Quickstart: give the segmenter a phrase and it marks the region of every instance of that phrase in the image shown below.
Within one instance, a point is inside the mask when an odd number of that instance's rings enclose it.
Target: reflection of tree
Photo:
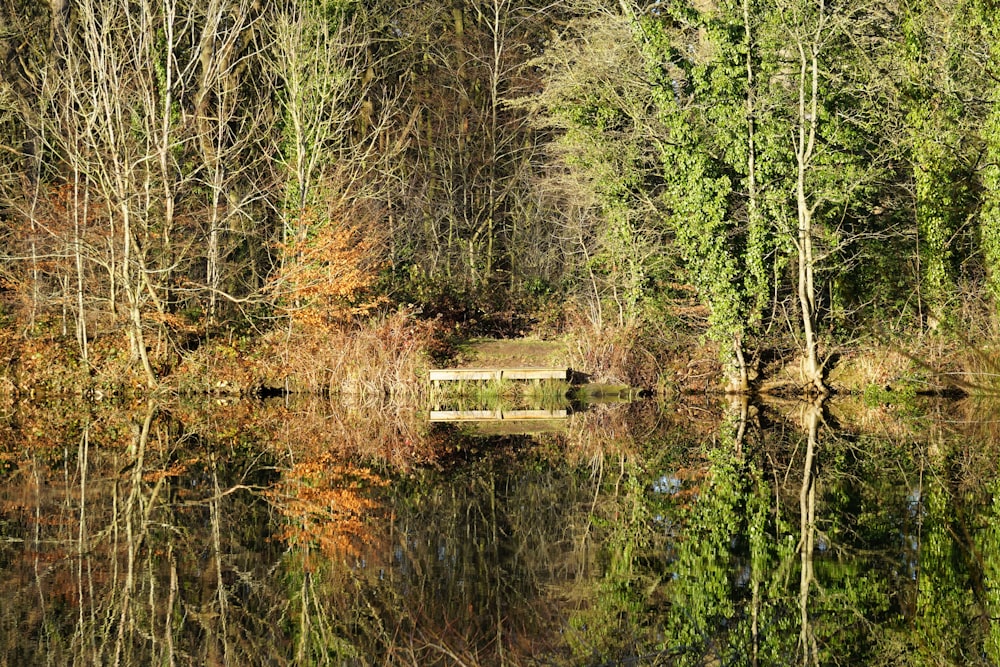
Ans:
[[[822,403],[794,406],[795,419],[780,423],[783,428],[762,432],[750,405],[735,402],[706,455],[707,467],[694,493],[677,472],[651,480],[643,469],[658,469],[649,459],[632,469],[632,479],[611,496],[641,507],[630,514],[620,513],[602,535],[601,545],[608,553],[602,581],[595,583],[594,604],[580,618],[587,626],[585,649],[607,660],[628,660],[643,656],[669,657],[673,664],[817,664],[836,659],[865,663],[875,655],[873,631],[899,621],[892,602],[905,599],[906,578],[897,574],[910,555],[900,548],[899,531],[907,529],[905,497],[909,489],[886,463],[901,453],[893,448],[878,449],[876,462],[859,457],[851,440],[828,439],[823,446],[823,476],[819,475],[820,442],[825,430]],[[666,527],[666,540],[656,541]]]
[[[338,462],[327,454],[318,459],[297,463],[284,474],[280,482],[265,493],[280,514],[287,518],[288,523],[279,536],[291,545],[317,545],[324,554],[334,557],[358,557],[361,547],[373,543],[366,523],[368,516],[379,508],[379,503],[371,497],[371,489],[386,486],[389,482],[366,468]]]
[[[969,628],[965,613],[971,601],[967,571],[954,567],[962,558],[960,545],[956,543],[954,529],[960,530],[949,490],[939,475],[929,474],[921,485],[922,531],[920,543],[916,623],[926,648],[932,654],[960,656],[965,643],[962,636]]]
[[[0,487],[0,504],[6,516],[18,516],[15,524],[0,523],[5,605],[0,606],[0,662],[15,664],[244,664],[264,661],[282,645],[266,615],[277,604],[251,585],[264,579],[260,546],[261,506],[239,490],[260,476],[260,466],[268,461],[258,454],[248,460],[232,454],[208,460],[203,440],[187,437],[153,402],[141,408],[136,418],[110,410],[93,417],[88,410],[74,412],[74,423],[58,425],[33,441],[32,467],[20,469]],[[11,499],[22,496],[25,487],[34,488],[32,507],[13,507]],[[10,548],[33,535],[31,550]],[[22,422],[20,426],[41,433],[37,426]]]
[[[733,538],[741,532],[741,506],[745,489],[740,463],[732,452],[719,449],[710,453],[710,466],[706,484],[701,489],[696,503],[685,518],[684,531],[679,537],[676,577],[671,585],[673,605],[679,613],[672,616],[669,637],[680,646],[690,647],[688,655],[718,650],[724,662],[728,653],[723,646],[712,648],[716,628],[727,624],[736,615],[734,586],[731,579],[736,557],[732,543]]]
[[[900,515],[905,513],[900,483],[903,479],[891,477],[901,470],[886,466],[887,457],[890,449],[866,449],[866,444],[849,437],[835,438],[825,419],[825,400],[798,406],[795,452],[784,471],[789,483],[783,485],[789,504],[793,495],[797,501],[799,523],[796,549],[798,556],[798,628],[794,659],[804,665],[825,664],[832,660],[869,663],[876,654],[873,643],[877,626],[900,618],[893,614],[893,605],[905,597],[906,579],[898,574],[907,555],[901,550],[899,532],[907,529]],[[795,465],[803,471],[798,479],[791,476]]]
[[[996,664],[1000,664],[1000,482],[994,480],[989,486],[988,492],[992,499],[986,518],[986,525],[977,544],[978,552],[982,554],[983,577],[985,593],[984,608],[984,616],[988,626],[984,649],[987,659]]]
[[[809,602],[810,588],[815,584],[814,561],[814,554],[816,547],[816,482],[813,471],[814,459],[817,444],[819,428],[822,418],[823,402],[821,400],[803,407],[802,424],[807,434],[801,488],[799,494],[800,528],[799,549],[801,560],[799,602],[801,622],[799,640],[799,647],[802,665],[819,664],[817,640],[809,619]]]
[[[997,659],[999,487],[984,470],[978,483],[955,481],[967,443],[927,457],[912,441],[835,435],[815,405],[791,409],[788,419],[738,401],[716,433],[699,441],[679,428],[645,433],[597,413],[597,434],[610,439],[603,454],[597,438],[578,444],[572,434],[478,440],[435,432],[429,442],[406,445],[417,457],[440,452],[434,466],[368,470],[321,450],[357,452],[364,433],[349,433],[361,420],[325,409],[253,412],[244,406],[217,406],[214,412],[193,413],[143,404],[137,414],[112,406],[45,413],[28,405],[0,438],[5,464],[0,473],[0,570],[5,599],[0,608],[0,663],[241,664],[533,664],[597,664],[643,660],[653,664],[986,664]],[[374,429],[380,439],[425,437],[409,425]]]
[[[321,662],[324,656],[363,661],[376,655],[387,664],[517,664],[528,657],[550,653],[558,643],[558,608],[576,588],[552,592],[551,581],[586,579],[590,564],[577,547],[593,491],[589,480],[546,467],[528,451],[515,458],[512,447],[525,444],[525,438],[494,438],[482,444],[490,455],[452,469],[415,471],[378,490],[380,501],[394,508],[390,523],[378,531],[378,539],[358,551],[352,560],[326,558],[318,552],[306,559],[304,545],[288,549],[280,568],[291,602],[287,616],[305,661]],[[453,446],[467,448],[473,444],[459,440]]]
[[[571,573],[587,571],[586,555],[575,551],[590,493],[589,484],[564,473],[536,467],[542,462],[508,460],[502,449],[497,454],[459,473],[447,484],[439,475],[430,475],[399,488],[392,554],[396,591],[411,591],[409,612],[403,617],[388,609],[385,618],[410,629],[417,645],[393,649],[402,660],[451,662],[436,646],[473,663],[505,661],[505,656],[545,651],[553,633],[554,610],[542,592],[556,571]],[[507,440],[495,439],[489,445],[501,448]]]
[[[906,647],[913,657],[912,662],[950,662],[954,664],[998,664],[998,619],[997,556],[1000,551],[998,523],[997,481],[984,482],[977,493],[962,492],[952,487],[950,477],[950,462],[945,458],[931,458],[919,489],[920,517],[920,537],[917,549],[917,602],[912,622],[917,640]]]
[[[628,460],[622,455],[617,471],[611,471],[596,514],[593,519],[597,533],[596,543],[600,548],[597,560],[600,578],[594,583],[593,597],[585,607],[571,616],[568,639],[575,655],[580,659],[599,656],[601,660],[617,661],[636,654],[640,647],[650,645],[656,630],[649,623],[647,599],[659,597],[659,588],[666,573],[668,555],[663,534],[658,535],[649,529],[657,511],[646,496],[645,479],[636,460]]]
[[[754,410],[743,398],[730,405],[728,417],[708,455],[709,467],[706,482],[698,492],[697,502],[678,517],[680,522],[674,580],[670,583],[671,614],[667,639],[683,650],[682,664],[701,664],[705,660],[717,660],[725,664],[782,664],[789,661],[792,618],[786,585],[793,545],[783,538],[784,527],[778,519],[782,513],[775,505],[776,499],[764,466],[758,461],[763,443]]]

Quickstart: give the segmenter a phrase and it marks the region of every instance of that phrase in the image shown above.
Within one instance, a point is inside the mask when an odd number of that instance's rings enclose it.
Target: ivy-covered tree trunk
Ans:
[[[986,147],[985,167],[981,176],[984,194],[984,198],[980,222],[980,234],[987,274],[987,291],[994,303],[997,319],[1000,320],[1000,87],[994,95],[992,107],[983,130]],[[997,57],[1000,61],[1000,52]]]
[[[954,295],[955,277],[952,265],[952,240],[961,223],[955,214],[960,213],[954,192],[957,187],[955,170],[952,164],[953,152],[942,140],[948,133],[947,122],[939,118],[936,122],[930,118],[926,106],[913,110],[908,116],[912,133],[912,154],[916,225],[918,240],[922,297],[920,308],[926,322],[945,317],[946,301]]]
[[[985,150],[984,167],[981,175],[983,196],[980,218],[980,236],[987,276],[987,291],[994,303],[994,317],[1000,322],[1000,85],[991,85],[988,110],[981,132]],[[1000,13],[995,3],[984,0],[979,13],[983,34],[990,46],[987,68],[995,73],[1000,71]]]
[[[979,158],[974,135],[975,99],[980,96],[967,73],[976,68],[975,56],[970,55],[970,43],[977,41],[974,15],[965,0],[950,0],[944,3],[921,1],[910,3],[905,7],[901,23],[901,47],[896,53],[903,76],[901,88],[907,133],[906,142],[912,174],[920,297],[918,313],[925,324],[948,320],[955,301],[957,284],[960,279],[959,262],[965,226],[975,207],[972,197],[973,164]]]
[[[747,352],[747,343],[756,336],[771,298],[772,274],[767,264],[775,259],[775,224],[767,219],[762,200],[758,151],[764,137],[759,126],[772,118],[758,103],[758,74],[774,56],[766,56],[759,47],[758,27],[765,8],[750,0],[720,3],[716,7],[699,11],[682,2],[671,3],[665,15],[634,18],[652,81],[656,83],[654,98],[666,136],[657,145],[662,160],[663,198],[675,237],[702,301],[710,308],[709,336],[720,342],[727,371],[726,390],[733,392],[749,391],[753,361]]]

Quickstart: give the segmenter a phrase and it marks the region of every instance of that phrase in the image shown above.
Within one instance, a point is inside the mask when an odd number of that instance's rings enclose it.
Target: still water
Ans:
[[[427,412],[384,405],[340,405],[322,401],[16,405],[7,409],[0,430],[0,665],[576,665],[997,664],[1000,654],[1000,430],[983,416],[996,415],[995,405],[948,402],[885,406],[844,399],[824,403],[729,404],[700,398],[669,404],[650,402],[597,406],[553,419],[505,425],[429,423]]]

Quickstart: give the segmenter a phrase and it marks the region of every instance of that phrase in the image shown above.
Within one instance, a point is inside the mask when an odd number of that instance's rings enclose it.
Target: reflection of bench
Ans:
[[[537,382],[543,380],[557,380],[566,381],[568,377],[568,369],[562,368],[505,368],[501,369],[465,368],[461,369],[437,369],[429,371],[429,378],[432,383],[437,386],[446,381],[490,381],[499,382],[503,380],[531,380]]]
[[[566,409],[554,410],[434,410],[430,411],[430,422],[480,421],[489,421],[502,420],[506,421],[529,420],[560,419],[566,418],[568,414]]]

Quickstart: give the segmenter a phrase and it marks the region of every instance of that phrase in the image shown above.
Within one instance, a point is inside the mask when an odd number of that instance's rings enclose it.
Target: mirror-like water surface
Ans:
[[[0,664],[268,664],[568,665],[995,664],[1000,657],[1000,507],[995,426],[966,416],[991,413],[981,405],[941,404],[895,408],[839,403],[739,405],[637,403],[570,412],[558,427],[518,433],[427,421],[427,414],[381,406],[337,406],[317,401],[292,405],[243,403],[21,406],[7,416],[0,447],[0,559],[4,604],[0,606]]]

